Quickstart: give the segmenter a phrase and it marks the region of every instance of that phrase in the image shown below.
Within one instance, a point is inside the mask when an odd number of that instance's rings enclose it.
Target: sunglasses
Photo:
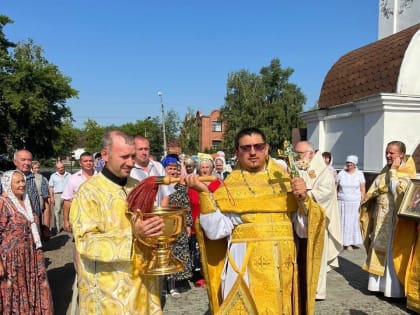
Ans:
[[[253,147],[255,151],[263,151],[266,147],[266,143],[256,143],[258,144],[248,145],[240,145],[239,148],[242,152],[250,152]]]

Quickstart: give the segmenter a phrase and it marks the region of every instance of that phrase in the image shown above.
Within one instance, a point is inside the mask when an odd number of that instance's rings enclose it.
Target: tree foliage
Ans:
[[[245,70],[241,70],[228,75],[227,89],[227,94],[225,98],[225,103],[221,109],[221,119],[225,124],[226,128],[224,136],[223,149],[231,155],[234,151],[234,136],[243,128],[253,126],[260,128],[266,135],[267,141],[272,149],[276,151],[281,145],[282,140],[287,139],[291,140],[291,132],[293,127],[302,127],[303,123],[298,114],[303,110],[303,106],[306,101],[305,97],[298,86],[288,81],[293,72],[291,68],[282,69],[279,59],[275,58],[271,62],[269,66],[261,68],[259,75]]]
[[[43,49],[35,44],[31,39],[26,42],[19,43],[14,47],[6,40],[2,30],[4,25],[13,21],[2,15],[0,21],[1,68],[0,95],[0,118],[2,122],[0,145],[0,150],[10,153],[19,148],[26,148],[39,158],[48,157],[59,154],[54,149],[53,142],[59,138],[60,129],[63,125],[64,119],[71,118],[71,111],[66,105],[66,99],[77,96],[78,92],[70,86],[71,79],[63,75],[56,66],[48,62],[43,56]]]
[[[158,157],[162,155],[163,149],[163,140],[162,129],[159,117],[153,117],[153,118],[149,116],[147,119],[142,120],[138,120],[134,123],[129,123],[122,125],[119,129],[125,132],[129,135],[133,136],[140,135],[146,137],[149,141],[150,146],[151,154]]]
[[[167,140],[169,141],[173,140],[178,139],[179,135],[180,126],[181,126],[179,115],[172,109],[167,112],[165,119],[165,124]]]
[[[59,136],[53,143],[53,148],[57,158],[64,158],[71,155],[71,153],[75,148],[78,143],[81,136],[81,132],[73,126],[71,118],[65,118],[61,127],[58,131]]]
[[[191,155],[196,154],[199,150],[199,128],[197,122],[195,113],[193,109],[189,108],[186,115],[185,115],[181,130],[180,136],[179,138],[181,147],[184,153]]]
[[[148,125],[147,126],[147,134],[146,138],[149,140],[150,148],[150,153],[157,159],[161,159],[159,158],[163,156],[163,137],[162,126],[161,121],[159,117],[153,117],[153,118],[147,120]],[[166,125],[168,125],[168,120],[166,120]]]
[[[104,135],[106,131],[106,128],[101,126],[94,120],[89,119],[84,123],[84,127],[82,129],[82,134],[84,138],[83,141],[85,144],[85,150],[91,152],[92,154],[101,150],[101,142]]]

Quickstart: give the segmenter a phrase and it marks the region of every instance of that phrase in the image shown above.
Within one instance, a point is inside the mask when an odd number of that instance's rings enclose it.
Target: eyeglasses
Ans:
[[[298,154],[304,154],[309,152],[313,152],[310,150],[306,150],[308,151],[293,151],[293,153]]]
[[[266,143],[256,143],[258,144],[246,145],[240,145],[239,147],[242,152],[250,152],[253,147],[255,151],[261,151],[265,149],[266,147]]]

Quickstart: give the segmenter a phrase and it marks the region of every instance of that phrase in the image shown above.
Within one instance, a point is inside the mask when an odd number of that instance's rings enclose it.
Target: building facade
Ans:
[[[379,0],[379,12],[378,35],[378,39],[381,39],[401,31],[420,22],[420,1],[416,0]]]
[[[388,142],[395,140],[403,141],[407,147],[407,153],[412,155],[416,158],[417,170],[419,170],[420,138],[417,128],[420,124],[420,77],[417,72],[420,67],[420,23],[402,31],[350,52],[343,56],[331,67],[324,80],[317,109],[301,113],[301,118],[307,123],[307,138],[321,150],[332,152],[334,159],[334,168],[342,168],[345,163],[345,157],[350,154],[355,154],[359,156],[359,167],[366,172],[379,172],[385,163],[384,153]]]
[[[204,115],[199,111],[197,111],[196,118],[199,129],[199,152],[211,151],[215,152],[220,150],[222,143],[224,130],[224,126],[220,120],[220,110],[214,110],[208,115]]]

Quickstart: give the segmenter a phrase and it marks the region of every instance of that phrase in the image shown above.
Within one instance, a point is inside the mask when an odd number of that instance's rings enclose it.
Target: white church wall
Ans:
[[[420,31],[417,31],[412,38],[405,52],[404,57],[402,62],[398,79],[397,88],[397,93],[401,94],[412,95],[420,95],[420,77],[418,74],[420,67],[420,60],[419,56],[420,52]],[[420,11],[420,5],[419,8]]]
[[[378,40],[388,36],[405,29],[420,22],[420,1],[416,0],[379,0],[379,7]],[[395,8],[397,13],[394,15]]]
[[[326,111],[322,110],[309,110],[311,111],[304,112],[300,114],[301,118],[305,121],[306,125],[307,133],[307,140],[314,144],[319,149],[320,139],[325,139],[325,135],[320,133],[324,133],[323,118],[326,114]]]
[[[405,142],[407,154],[412,154],[420,142],[420,134],[419,130],[420,126],[420,104],[419,106],[419,110],[407,112],[389,112],[385,113],[385,125],[387,126],[385,134],[385,144],[391,141],[397,140]]]
[[[402,141],[407,145],[407,154],[412,154],[420,142],[420,135],[418,131],[420,126],[420,97],[394,94],[379,94],[374,96],[364,98],[353,103],[343,105],[333,108],[301,113],[301,117],[307,124],[307,137],[320,151],[330,151],[333,156],[333,166],[339,169],[343,167],[347,155],[354,154],[359,157],[359,168],[369,172],[379,172],[385,164],[385,151],[387,143],[394,140]]]
[[[333,166],[340,169],[344,166],[346,157],[349,155],[357,155],[359,159],[358,167],[363,168],[363,160],[362,158],[364,149],[363,144],[364,135],[363,118],[359,113],[353,111],[348,117],[334,117],[334,114],[330,117],[326,117],[325,123],[326,127],[326,142],[325,144],[326,150],[331,152],[333,156]],[[352,105],[350,109],[354,109]]]
[[[301,114],[302,119],[307,123],[307,135],[308,141],[312,142],[321,152],[326,151],[330,151],[333,156],[333,166],[336,168],[342,168],[344,164],[346,156],[351,154],[355,154],[361,157],[364,151],[363,142],[364,134],[363,117],[355,109],[352,103],[338,107],[324,110],[319,110],[320,114],[310,113],[306,112]],[[359,166],[364,165],[361,159]]]
[[[383,113],[378,111],[374,112],[373,111],[364,114],[364,154],[360,157],[363,161],[364,170],[371,172],[377,172],[382,169],[383,165],[382,159],[384,155],[384,117]]]

